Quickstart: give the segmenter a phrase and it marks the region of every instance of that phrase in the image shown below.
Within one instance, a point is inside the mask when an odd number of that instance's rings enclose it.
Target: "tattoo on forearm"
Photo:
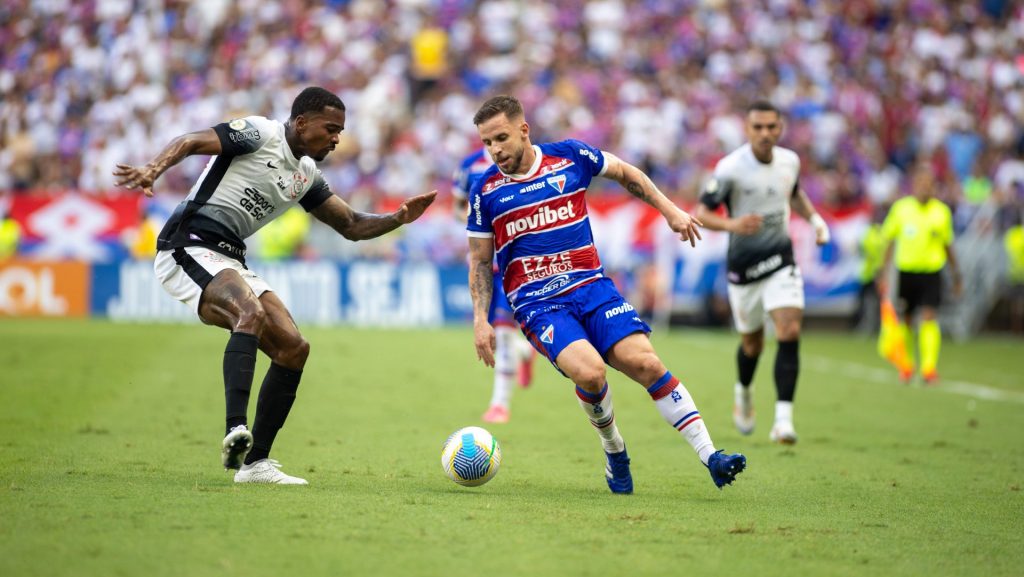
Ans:
[[[493,274],[489,266],[477,265],[474,270],[474,277],[472,281],[471,293],[475,298],[475,306],[482,307],[485,311],[489,306],[493,291]]]
[[[649,196],[644,192],[644,188],[641,183],[634,181],[630,181],[626,186],[627,191],[632,195],[637,198],[649,204],[650,204],[651,200]]]

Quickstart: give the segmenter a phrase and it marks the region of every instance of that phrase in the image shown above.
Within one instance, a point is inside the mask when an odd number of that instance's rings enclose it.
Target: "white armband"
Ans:
[[[830,242],[830,232],[827,224],[823,218],[817,213],[814,213],[809,220],[810,224],[814,227],[816,233],[824,239],[824,244]]]

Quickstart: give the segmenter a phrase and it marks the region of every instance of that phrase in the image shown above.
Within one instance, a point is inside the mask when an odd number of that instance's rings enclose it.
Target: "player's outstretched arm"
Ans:
[[[645,173],[638,168],[620,159],[612,153],[602,151],[607,165],[603,176],[617,182],[632,195],[655,208],[661,213],[672,230],[680,235],[681,240],[687,241],[693,246],[702,238],[698,227],[703,226],[700,221],[678,207],[663,194]]]
[[[118,163],[112,174],[116,177],[115,185],[131,189],[140,188],[148,198],[154,195],[152,188],[156,179],[168,169],[190,155],[219,155],[222,151],[220,140],[216,132],[212,128],[179,136],[174,139],[152,160],[144,166],[139,167]]]
[[[340,197],[333,195],[311,212],[319,220],[330,226],[347,239],[356,241],[375,238],[394,230],[419,218],[436,198],[436,190],[407,199],[395,212],[386,215],[358,212],[354,210]]]
[[[493,241],[489,238],[469,237],[469,283],[473,306],[474,344],[479,358],[489,367],[495,366],[494,353],[496,346],[496,337],[494,329],[488,320],[488,315],[493,292],[493,282],[494,276],[492,270],[493,248]]]

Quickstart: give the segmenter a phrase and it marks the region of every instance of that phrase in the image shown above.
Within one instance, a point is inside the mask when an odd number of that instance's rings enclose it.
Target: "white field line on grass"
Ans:
[[[810,368],[824,374],[840,373],[848,377],[866,380],[881,384],[899,384],[894,368],[890,370],[870,366],[855,362],[814,355],[801,355],[802,360],[809,361]],[[950,380],[943,378],[933,390],[972,397],[980,400],[1001,401],[1008,401],[1024,404],[1024,393],[995,388],[972,382],[956,380]]]
[[[801,354],[801,360],[804,366],[822,374],[834,374],[839,373],[851,378],[865,380],[880,384],[899,384],[895,369],[889,369],[872,366],[856,362],[815,355]],[[971,397],[976,399],[1002,402],[1006,401],[1024,404],[1024,393],[996,388],[974,382],[943,379],[934,390]],[[704,340],[698,337],[687,341],[695,346],[709,349],[713,348]]]

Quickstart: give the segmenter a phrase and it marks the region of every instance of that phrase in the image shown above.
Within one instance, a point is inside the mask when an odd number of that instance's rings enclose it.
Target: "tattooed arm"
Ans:
[[[494,275],[492,270],[493,248],[493,238],[469,237],[469,283],[473,306],[474,343],[480,360],[490,367],[494,367],[494,353],[496,346],[496,339],[495,332],[488,319],[490,305],[494,289],[493,284]]]
[[[658,210],[663,216],[671,229],[680,235],[681,240],[687,241],[693,246],[702,238],[698,227],[702,226],[701,222],[678,207],[662,193],[646,174],[638,168],[622,160],[608,152],[602,152],[605,158],[606,168],[603,176],[617,182],[633,196],[643,201]]]

